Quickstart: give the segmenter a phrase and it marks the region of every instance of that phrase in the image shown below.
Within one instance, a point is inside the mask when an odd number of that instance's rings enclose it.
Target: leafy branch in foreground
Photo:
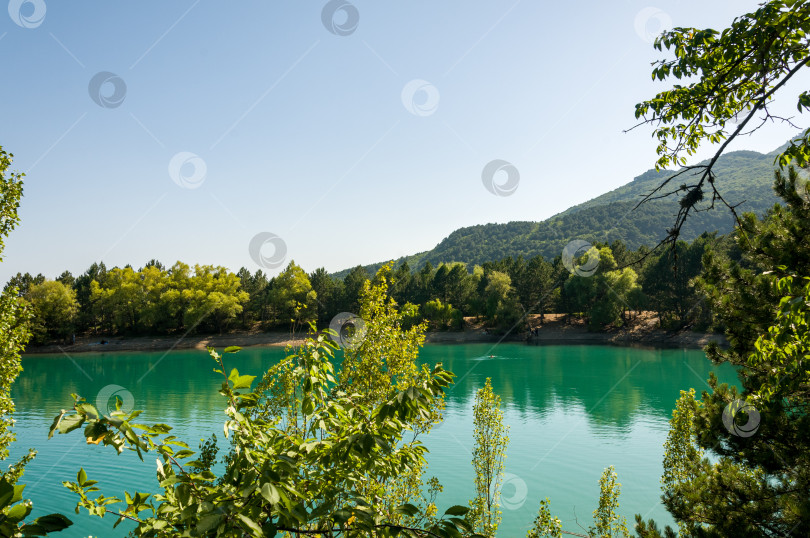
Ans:
[[[21,354],[30,336],[29,326],[30,310],[18,294],[15,288],[11,287],[4,290],[0,296],[0,460],[5,460],[9,455],[8,447],[16,439],[11,429],[13,423],[14,404],[11,398],[11,387],[21,370]],[[22,498],[25,485],[18,483],[23,474],[25,466],[36,456],[35,450],[30,450],[19,461],[0,474],[0,537],[28,537],[41,536],[64,529],[71,525],[71,521],[61,514],[46,515],[26,524],[25,520],[32,512],[32,503]],[[11,163],[12,155],[7,153],[0,146],[0,257],[2,253],[5,238],[19,222],[17,211],[23,190],[22,174],[11,173],[6,177],[6,172]]]
[[[360,495],[361,486],[372,477],[395,477],[423,461],[425,450],[420,443],[402,444],[405,423],[430,410],[431,403],[450,382],[453,375],[436,366],[429,380],[394,394],[375,408],[359,403],[359,395],[342,392],[329,393],[334,381],[330,345],[322,335],[308,341],[296,354],[298,364],[293,372],[299,384],[302,422],[296,432],[280,427],[279,420],[250,416],[263,395],[248,391],[255,377],[241,374],[234,368],[227,374],[222,356],[211,348],[209,352],[224,379],[220,392],[225,397],[228,419],[223,429],[232,440],[233,450],[224,473],[219,477],[209,470],[194,472],[190,468],[200,468],[200,461],[182,462],[195,455],[186,445],[169,435],[170,427],[160,424],[148,426],[133,423],[137,412],[127,415],[117,410],[106,417],[78,396],[73,413],[62,413],[55,421],[51,432],[67,433],[84,426],[84,434],[90,441],[112,446],[120,453],[125,447],[140,454],[157,453],[160,494],[128,493],[124,509],[110,510],[122,500],[101,495],[91,498],[99,489],[81,470],[76,480],[65,485],[80,496],[78,506],[99,517],[111,511],[121,520],[128,519],[137,522],[136,536],[274,536],[282,532],[339,536],[456,536],[466,528],[466,507],[453,507],[432,525],[422,525],[429,519],[412,504],[397,506],[398,523],[386,519],[375,499]],[[239,348],[227,348],[226,353],[236,352]]]
[[[665,180],[643,198],[642,202],[681,193],[680,205],[675,222],[664,242],[675,243],[690,212],[711,209],[718,200],[730,210],[739,222],[734,206],[725,200],[717,187],[714,169],[718,159],[736,137],[755,131],[768,122],[784,122],[798,129],[791,119],[777,116],[770,109],[775,94],[810,62],[810,39],[806,32],[810,24],[810,3],[806,0],[771,0],[762,4],[758,10],[738,17],[722,33],[712,29],[677,28],[663,33],[654,44],[659,52],[666,48],[674,53],[675,58],[656,61],[652,74],[653,79],[685,79],[691,82],[659,93],[652,99],[636,105],[635,117],[643,120],[633,128],[647,124],[655,125],[654,135],[658,138],[656,169],[665,168],[671,165],[686,165],[687,156],[694,155],[701,143],[706,141],[721,145],[705,165],[687,166]],[[782,168],[791,163],[806,167],[810,161],[810,129],[806,129],[775,159]],[[810,92],[804,91],[797,98],[798,113],[810,108]],[[707,188],[712,195],[708,207],[701,207]],[[691,182],[670,188],[677,177]]]
[[[330,537],[381,536],[442,537],[476,536],[465,518],[469,508],[454,505],[438,518],[433,497],[418,506],[422,488],[419,479],[427,450],[416,437],[435,416],[437,405],[454,376],[439,365],[419,372],[404,366],[408,382],[393,379],[387,384],[371,386],[349,384],[334,372],[334,343],[323,334],[309,337],[304,344],[256,383],[254,378],[226,365],[223,354],[208,349],[223,380],[220,389],[227,417],[223,431],[232,443],[221,474],[212,472],[209,458],[199,456],[171,434],[166,424],[143,425],[136,422],[138,411],[127,414],[117,410],[105,416],[83,398],[75,396],[74,410],[57,415],[50,432],[68,433],[82,427],[88,442],[112,446],[119,453],[126,449],[135,451],[142,459],[146,453],[156,454],[160,494],[128,493],[124,500],[99,494],[97,483],[80,470],[75,481],[64,484],[80,496],[77,508],[98,516],[111,515],[137,523],[134,535],[148,537],[179,536],[275,536],[281,534]],[[369,322],[382,340],[360,349],[372,354],[379,349],[396,355],[395,341],[404,337],[391,304],[385,304],[384,275],[378,285],[367,288],[365,296],[388,326],[387,332]],[[433,479],[426,486],[434,495],[441,487]],[[384,370],[387,364],[378,356],[371,363]],[[224,356],[239,351],[238,347],[224,349]],[[402,492],[403,485],[411,485],[408,495]]]

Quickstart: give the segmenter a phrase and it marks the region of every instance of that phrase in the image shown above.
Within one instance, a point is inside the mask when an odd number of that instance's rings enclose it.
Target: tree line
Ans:
[[[414,271],[406,261],[394,269],[389,294],[401,307],[409,325],[426,319],[431,330],[461,330],[466,317],[474,317],[493,333],[527,331],[529,315],[538,315],[541,324],[549,312],[566,314],[568,320],[583,319],[592,331],[622,325],[642,311],[654,311],[665,329],[693,327],[705,330],[712,326],[712,317],[694,281],[702,269],[702,258],[709,252],[719,252],[725,256],[739,256],[739,250],[729,238],[706,233],[689,243],[681,241],[672,249],[651,252],[646,246],[631,251],[620,241],[583,248],[566,260],[562,254],[549,261],[538,255],[529,259],[508,257],[471,268],[461,262],[427,264]],[[33,308],[32,342],[64,341],[74,335],[162,335],[254,329],[295,331],[310,322],[324,328],[340,312],[357,312],[363,283],[374,277],[359,265],[340,279],[319,268],[309,274],[293,261],[274,278],[259,270],[252,273],[244,267],[235,273],[218,266],[177,263],[168,268],[154,259],[137,270],[130,266],[107,268],[103,262],[94,264],[76,278],[67,270],[54,280],[19,272],[6,285]]]

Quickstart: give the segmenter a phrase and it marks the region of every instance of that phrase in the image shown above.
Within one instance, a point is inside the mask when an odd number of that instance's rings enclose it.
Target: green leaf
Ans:
[[[61,434],[65,434],[78,428],[81,427],[85,420],[82,416],[78,415],[70,415],[63,418],[58,424],[57,428]]]
[[[78,413],[84,416],[88,420],[98,420],[101,415],[99,411],[92,404],[86,403],[82,403],[76,404],[75,408]]]
[[[233,383],[233,389],[249,388],[252,382],[256,376],[252,376],[248,375],[240,376],[238,370],[234,367],[227,379]]]
[[[175,489],[175,494],[182,507],[188,505],[191,499],[191,490],[189,484],[179,484]]]
[[[19,503],[9,509],[6,513],[7,518],[13,522],[17,523],[21,521],[30,514],[33,506],[29,503]]]
[[[239,376],[234,383],[233,389],[237,389],[250,388],[251,384],[256,377],[257,376],[246,375],[242,376]]]
[[[20,484],[22,485],[14,485],[14,494],[11,500],[11,504],[19,501],[22,500],[23,496],[23,491],[26,486],[25,484]]]
[[[341,526],[346,524],[348,520],[352,515],[350,511],[345,509],[341,509],[333,513],[332,517],[337,524]]]
[[[66,412],[65,410],[61,410],[60,414],[55,417],[51,425],[49,430],[48,437],[50,439],[57,428],[62,419]]]
[[[248,527],[251,531],[255,533],[259,536],[264,536],[264,533],[260,526],[254,521],[247,517],[242,514],[237,514],[237,518]]]
[[[200,536],[204,536],[207,532],[215,528],[223,520],[223,516],[219,514],[209,514],[200,518],[196,528]]]
[[[454,505],[447,509],[444,514],[450,516],[463,516],[467,514],[470,508],[464,506],[458,505]]]
[[[419,513],[419,508],[414,505],[409,503],[406,503],[401,505],[396,508],[396,512],[400,513],[407,516],[412,517]]]
[[[3,479],[0,482],[0,509],[4,508],[13,502],[12,499],[14,496],[14,488],[7,480]]]
[[[42,516],[34,520],[31,525],[38,527],[41,533],[43,534],[51,532],[57,532],[71,526],[73,522],[62,514],[50,514],[48,515]],[[26,524],[23,528],[25,536],[25,531],[30,526]]]
[[[227,346],[223,351],[223,353],[235,353],[241,350],[241,346]]]
[[[85,470],[81,467],[79,471],[77,474],[77,481],[80,486],[84,486],[87,480],[87,476]]]
[[[273,505],[278,504],[280,500],[280,495],[277,489],[274,485],[269,483],[266,483],[262,485],[260,492],[263,498]]]

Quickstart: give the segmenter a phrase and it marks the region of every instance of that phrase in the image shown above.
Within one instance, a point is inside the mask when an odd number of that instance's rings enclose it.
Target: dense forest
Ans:
[[[591,331],[621,325],[640,311],[655,311],[666,329],[692,327],[707,330],[713,323],[694,280],[701,273],[703,256],[710,251],[734,258],[739,256],[732,240],[706,233],[690,243],[680,241],[674,249],[662,249],[652,252],[646,247],[630,250],[621,242],[576,245],[576,251],[564,252],[549,261],[538,255],[530,259],[507,257],[471,267],[461,263],[426,264],[415,272],[404,262],[393,271],[389,294],[401,307],[408,325],[426,320],[432,330],[461,330],[466,318],[473,317],[494,333],[526,331],[528,317],[533,314],[562,313],[573,319],[584,319]],[[78,278],[66,271],[53,281],[41,275],[17,274],[6,285],[31,305],[34,315],[31,324],[34,343],[64,341],[75,335],[162,335],[240,330],[298,330],[310,321],[323,328],[340,312],[357,312],[363,283],[373,277],[363,266],[354,267],[342,280],[319,268],[309,274],[293,262],[272,279],[261,270],[252,273],[243,267],[236,274],[222,267],[189,265],[179,262],[168,268],[154,259],[137,270],[129,266],[109,269],[102,263],[94,264]]]

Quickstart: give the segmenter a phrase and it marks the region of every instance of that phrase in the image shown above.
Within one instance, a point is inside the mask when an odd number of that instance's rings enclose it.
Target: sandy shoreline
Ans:
[[[711,342],[715,342],[722,346],[727,345],[725,337],[720,334],[702,333],[686,331],[670,332],[662,330],[630,331],[589,332],[583,326],[546,326],[540,329],[535,336],[520,335],[503,338],[503,341],[514,342],[525,342],[535,344],[601,344],[624,345],[643,345],[653,347],[667,347],[701,349]],[[448,343],[499,342],[503,337],[485,334],[479,331],[465,331],[461,332],[440,332],[428,333],[426,343]]]
[[[426,335],[426,343],[522,342],[542,344],[586,344],[645,345],[657,347],[701,348],[712,341],[724,344],[726,339],[721,335],[684,331],[673,333],[661,330],[633,331],[589,332],[582,326],[549,324],[539,329],[536,336],[528,337],[525,333],[504,338],[481,330],[467,330],[455,332],[431,332]],[[223,335],[190,335],[183,337],[81,337],[72,345],[29,346],[25,354],[46,354],[133,351],[156,351],[197,349],[202,350],[209,346],[219,349],[237,345],[242,347],[299,345],[307,335],[282,332],[248,332]]]
[[[601,343],[621,345],[646,345],[654,347],[668,347],[701,349],[713,341],[723,347],[727,345],[727,341],[724,335],[720,334],[685,331],[671,332],[658,329],[639,331],[640,330],[628,331],[621,330],[599,333],[588,332],[584,327],[569,326],[561,327],[547,327],[540,330],[537,336],[530,339],[531,342],[546,343],[556,342],[573,343]]]
[[[255,346],[277,346],[282,347],[289,344],[296,345],[304,341],[304,335],[292,335],[286,332],[277,332],[253,333],[234,333],[223,335],[188,335],[183,337],[169,336],[137,337],[77,337],[74,344],[60,345],[28,346],[25,354],[91,353],[98,352],[108,353],[122,351],[139,351],[143,352],[156,351],[197,349],[204,350],[209,346],[221,349],[230,346],[250,347]]]

